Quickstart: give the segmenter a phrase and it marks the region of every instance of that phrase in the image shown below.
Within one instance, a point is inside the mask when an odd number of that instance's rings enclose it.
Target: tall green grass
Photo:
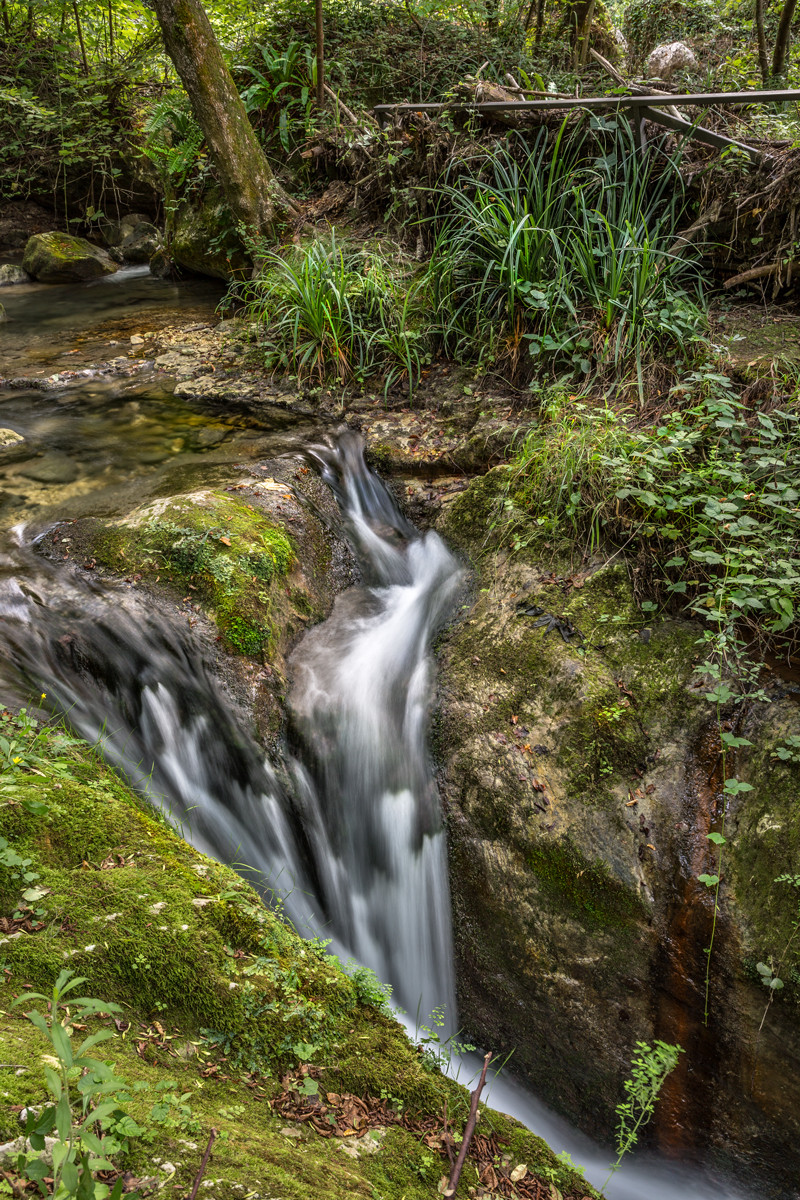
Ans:
[[[637,152],[628,128],[616,128],[607,154],[589,158],[585,140],[566,136],[563,124],[552,146],[544,129],[529,149],[518,143],[475,160],[468,171],[442,189],[439,206],[444,213],[435,241],[430,270],[442,336],[447,352],[461,358],[492,359],[518,377],[533,374],[537,362],[633,382],[643,399],[648,374],[660,362],[686,363],[703,337],[706,320],[699,301],[696,263],[670,250],[685,204],[678,159]]]
[[[428,341],[420,313],[420,283],[407,280],[376,251],[369,254],[342,247],[332,229],[328,238],[282,254],[271,250],[259,255],[261,274],[244,286],[242,296],[248,316],[260,326],[259,342],[267,367],[291,371],[301,378],[314,377],[321,381],[331,375],[342,382],[361,381],[375,374],[383,375],[385,390],[405,382],[411,395],[428,356]]]

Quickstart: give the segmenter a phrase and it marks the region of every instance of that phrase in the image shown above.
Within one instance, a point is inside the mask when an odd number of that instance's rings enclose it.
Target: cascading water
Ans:
[[[421,536],[400,514],[384,487],[364,466],[359,441],[348,434],[308,451],[338,498],[366,582],[339,596],[330,619],[308,632],[293,655],[288,768],[283,783],[250,738],[205,666],[200,648],[134,592],[95,583],[78,571],[53,567],[22,543],[0,557],[0,617],[5,635],[0,650],[0,675],[22,700],[31,689],[47,691],[79,731],[157,801],[200,849],[235,865],[259,886],[284,896],[286,910],[300,931],[332,938],[335,950],[363,961],[394,986],[396,999],[413,1014],[445,1004],[454,1020],[450,916],[444,840],[425,738],[431,687],[429,648],[432,635],[451,609],[460,578],[459,565],[435,533]],[[495,1080],[490,1099],[585,1165],[590,1179],[602,1183],[607,1157],[517,1085]],[[737,1193],[657,1162],[627,1164],[606,1191],[611,1200],[682,1200],[687,1191],[696,1199],[733,1200]]]

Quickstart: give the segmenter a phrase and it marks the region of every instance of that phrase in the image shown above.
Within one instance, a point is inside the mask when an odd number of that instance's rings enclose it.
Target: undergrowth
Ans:
[[[795,408],[752,413],[738,398],[728,377],[707,369],[692,374],[670,393],[674,407],[653,425],[639,429],[631,415],[568,398],[563,391],[553,393],[538,422],[518,441],[511,464],[505,512],[511,539],[518,548],[530,541],[579,537],[588,551],[597,548],[601,541],[647,554],[649,577],[646,584],[660,601],[682,600],[691,612],[716,628],[738,627],[743,621],[759,636],[795,639],[800,601],[800,492],[800,418]]]

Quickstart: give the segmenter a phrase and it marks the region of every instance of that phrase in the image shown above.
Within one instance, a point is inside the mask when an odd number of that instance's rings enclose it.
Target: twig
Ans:
[[[212,1147],[218,1132],[217,1128],[212,1128],[210,1132],[210,1136],[197,1173],[194,1180],[188,1200],[195,1200],[210,1157]]]
[[[489,1064],[492,1057],[492,1051],[485,1056],[482,1070],[478,1084],[472,1095],[469,1115],[456,1162],[453,1168],[447,1188],[443,1191],[443,1196],[447,1198],[453,1197],[457,1188],[477,1120],[479,1098],[485,1084],[486,1076]]]
[[[451,1136],[448,1131],[447,1101],[445,1098],[444,1105],[444,1134],[443,1139],[450,1164],[451,1172],[454,1165],[454,1160],[451,1142]]]

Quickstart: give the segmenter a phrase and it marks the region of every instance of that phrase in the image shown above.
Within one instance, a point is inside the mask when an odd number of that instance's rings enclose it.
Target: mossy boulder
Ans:
[[[212,189],[200,198],[193,197],[182,201],[176,213],[169,246],[170,257],[177,265],[195,273],[225,280],[245,277],[251,265],[235,227],[235,222],[219,190]]]
[[[788,1200],[800,1168],[800,944],[794,933],[800,910],[799,826],[800,712],[790,690],[774,673],[763,678],[770,703],[751,702],[742,731],[751,743],[726,760],[725,773],[750,784],[752,791],[725,793],[721,735],[744,715],[735,705],[717,709],[696,669],[703,656],[701,625],[641,609],[635,599],[640,562],[629,564],[619,555],[565,555],[566,539],[535,526],[515,528],[517,549],[497,549],[491,526],[502,520],[508,470],[501,467],[474,481],[444,509],[438,527],[475,563],[477,592],[439,644],[440,694],[433,732],[447,814],[459,1003],[467,1032],[506,1050],[536,1092],[593,1134],[609,1139],[636,1041],[680,1042],[686,1051],[667,1087],[645,1139],[669,1152],[709,1154],[755,1187],[758,1195]],[[728,841],[706,993],[707,950],[714,924],[714,892],[697,880],[717,868],[718,853],[707,834],[719,831],[724,811]],[[782,978],[760,1035],[759,1028],[770,995],[759,961]]]
[[[33,235],[26,244],[22,265],[25,272],[40,282],[49,283],[83,282],[115,273],[118,268],[106,251],[81,238],[60,231]]]
[[[283,726],[288,652],[303,630],[329,613],[336,590],[349,579],[349,552],[329,528],[336,503],[314,473],[276,462],[268,464],[274,475],[264,472],[221,490],[206,489],[152,501],[117,519],[82,519],[68,525],[73,555],[145,592],[183,623],[186,619],[216,654],[220,673],[254,715],[262,737],[273,738]],[[41,541],[40,551],[58,561],[64,529],[59,525]]]
[[[45,1068],[51,1048],[25,1015],[42,1002],[25,1001],[26,991],[49,993],[64,966],[84,977],[80,992],[121,1006],[120,1013],[92,1020],[74,1039],[102,1027],[114,1036],[93,1050],[128,1084],[122,1106],[140,1128],[114,1162],[115,1170],[188,1195],[212,1128],[218,1132],[202,1195],[223,1199],[280,1195],[288,1200],[373,1200],[427,1200],[447,1167],[443,1153],[400,1125],[325,1137],[280,1111],[279,1098],[293,1094],[297,1104],[308,1086],[323,1101],[345,1095],[385,1104],[437,1127],[446,1108],[454,1130],[462,1128],[470,1103],[466,1089],[445,1078],[415,1049],[382,1004],[379,982],[362,970],[350,977],[320,943],[304,941],[232,871],[196,852],[86,746],[68,744],[5,715],[4,732],[37,746],[36,757],[14,770],[12,800],[0,808],[0,955],[0,1028],[4,1049],[0,1073],[0,1143],[18,1137],[20,1110],[46,1103]],[[483,1110],[480,1131],[500,1137],[510,1162],[525,1162],[531,1172],[546,1171],[570,1199],[596,1195],[537,1138],[508,1118]],[[462,1192],[479,1184],[475,1166],[467,1162]]]

